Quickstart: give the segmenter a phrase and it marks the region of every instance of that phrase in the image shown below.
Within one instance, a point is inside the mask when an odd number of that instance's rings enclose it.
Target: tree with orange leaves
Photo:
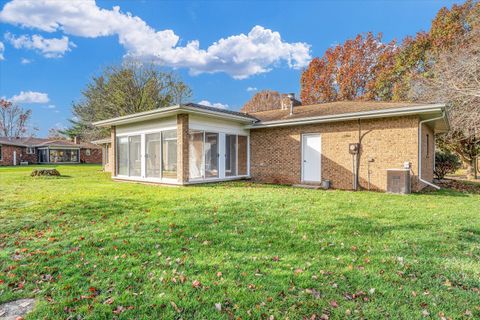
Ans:
[[[353,39],[348,40],[341,44],[327,50],[322,58],[316,58],[312,60],[306,70],[302,73],[301,82],[301,98],[304,104],[310,104],[340,100],[377,99],[376,84],[377,78],[385,68],[392,67],[396,50],[395,42],[393,41],[387,44],[383,43],[381,34],[375,36],[370,32],[365,35],[358,35]]]

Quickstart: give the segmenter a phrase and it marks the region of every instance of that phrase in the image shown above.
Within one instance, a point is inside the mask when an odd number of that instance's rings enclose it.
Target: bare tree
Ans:
[[[476,158],[480,156],[480,28],[475,28],[451,50],[445,51],[438,56],[431,77],[418,79],[417,85],[413,86],[412,96],[416,99],[434,102],[448,102],[448,112],[451,129],[448,133],[439,137],[440,146],[457,154],[467,167],[467,177],[472,178],[477,176],[476,163]]]
[[[30,109],[26,110],[15,104],[7,100],[1,99],[0,102],[0,136],[9,137],[20,137],[26,135],[28,132],[28,122],[30,119],[32,112]]]
[[[48,131],[48,138],[51,139],[66,139],[66,137],[62,132],[60,129],[56,128],[50,128]]]

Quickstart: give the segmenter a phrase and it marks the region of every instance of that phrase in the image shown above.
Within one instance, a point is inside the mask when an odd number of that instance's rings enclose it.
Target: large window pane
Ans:
[[[190,131],[189,134],[189,177],[192,179],[198,178],[202,178],[204,174],[203,171],[204,166],[203,161],[204,157],[203,156],[203,145],[204,135],[203,131]]]
[[[236,170],[237,154],[236,156],[237,150],[236,152],[237,146],[237,136],[235,135],[226,135],[225,154],[226,154],[225,171],[225,175],[228,176],[235,176],[237,175]]]
[[[163,151],[162,160],[163,158],[162,165],[162,178],[176,178],[177,172],[177,134],[175,129],[170,131],[166,131],[162,132],[162,147]]]
[[[248,153],[248,140],[247,136],[238,136],[238,175],[247,175],[248,171],[247,169]]]
[[[204,146],[205,154],[205,177],[208,178],[218,177],[218,133],[211,133],[205,132],[205,142]]]
[[[122,137],[117,139],[117,150],[118,170],[118,174],[121,175],[128,175],[128,138],[126,137]]]
[[[39,149],[38,154],[39,162],[42,163],[47,163],[48,161],[48,149]]]
[[[69,149],[50,149],[49,152],[49,158],[51,163],[65,163],[78,162],[78,150],[76,149],[73,150]]]
[[[146,154],[146,177],[160,178],[161,147],[161,138],[160,133],[155,133],[151,134],[145,134]]]
[[[129,176],[140,176],[141,174],[141,136],[133,136],[129,137]]]

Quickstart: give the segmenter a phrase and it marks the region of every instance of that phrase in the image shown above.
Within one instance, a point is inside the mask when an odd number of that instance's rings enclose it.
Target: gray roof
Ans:
[[[257,120],[257,118],[250,114],[245,113],[243,112],[233,111],[225,109],[221,109],[217,107],[212,107],[199,104],[195,103],[187,103],[183,105],[185,106],[194,107],[201,109],[210,111],[219,112],[227,114],[239,116],[246,117],[250,118],[254,120]]]
[[[88,142],[81,142],[77,144],[72,141],[61,139],[48,139],[32,137],[22,137],[16,138],[0,137],[0,144],[7,145],[11,145],[25,147],[61,147],[84,148],[99,148],[99,146]]]

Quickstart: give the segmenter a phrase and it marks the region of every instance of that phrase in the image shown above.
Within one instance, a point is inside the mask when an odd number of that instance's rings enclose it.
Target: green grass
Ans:
[[[64,176],[59,178],[32,178],[28,175],[34,167],[0,168],[0,303],[24,297],[36,297],[40,303],[28,319],[106,319],[243,318],[299,319],[306,317],[328,315],[330,319],[420,319],[428,314],[432,318],[480,318],[480,196],[447,191],[403,196],[379,193],[307,190],[281,186],[259,185],[242,182],[186,187],[170,187],[114,182],[96,166],[57,166]],[[216,309],[215,304],[221,304],[221,312]]]

